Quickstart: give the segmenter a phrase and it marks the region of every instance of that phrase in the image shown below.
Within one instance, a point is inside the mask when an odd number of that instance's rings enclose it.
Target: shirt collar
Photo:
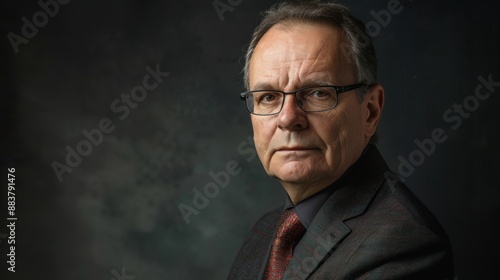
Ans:
[[[287,194],[286,197],[286,201],[284,210],[292,208],[299,218],[305,228],[308,228],[310,224],[316,215],[319,210],[326,201],[328,199],[335,189],[335,183],[326,188],[300,202],[294,206],[291,200]]]

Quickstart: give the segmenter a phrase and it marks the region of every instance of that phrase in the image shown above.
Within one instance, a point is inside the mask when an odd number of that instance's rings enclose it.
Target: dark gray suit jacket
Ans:
[[[453,279],[453,264],[451,248],[447,236],[438,222],[425,206],[391,173],[375,146],[367,148],[366,153],[340,180],[335,190],[316,215],[307,231],[294,250],[293,257],[286,270],[283,279]],[[277,224],[283,208],[279,208],[262,217],[256,224],[236,257],[227,279],[261,279],[264,271]]]

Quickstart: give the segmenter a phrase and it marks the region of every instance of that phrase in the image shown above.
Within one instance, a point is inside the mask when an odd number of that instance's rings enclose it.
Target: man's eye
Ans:
[[[272,101],[276,99],[277,98],[273,95],[268,94],[268,95],[263,96],[263,101]]]
[[[273,93],[265,93],[260,97],[259,102],[261,102],[268,103],[273,102],[279,99],[278,95]]]
[[[329,91],[321,89],[313,89],[315,90],[311,90],[306,96],[307,99],[307,97],[312,98],[321,98],[330,97],[332,95]]]

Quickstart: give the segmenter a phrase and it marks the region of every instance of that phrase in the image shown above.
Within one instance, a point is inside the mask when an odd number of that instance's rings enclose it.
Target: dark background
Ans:
[[[270,1],[232,1],[235,7],[219,16],[211,1],[73,1],[59,7],[59,12],[15,53],[7,37],[9,31],[21,35],[23,15],[32,22],[33,14],[41,10],[36,1],[11,1],[2,5],[1,74],[1,178],[7,177],[7,167],[16,167],[16,273],[9,273],[1,279],[119,279],[122,272],[137,279],[225,279],[233,259],[250,227],[261,215],[283,203],[284,194],[279,184],[266,176],[258,159],[252,157],[250,120],[237,94],[243,90],[241,71],[245,47],[259,18],[259,13],[273,5]],[[374,38],[379,60],[379,80],[386,88],[386,102],[379,130],[379,148],[392,169],[397,170],[401,156],[406,159],[417,147],[414,141],[430,138],[434,128],[442,128],[448,136],[405,181],[440,220],[452,242],[458,279],[495,279],[499,259],[499,178],[498,88],[463,120],[457,129],[443,119],[443,113],[473,94],[481,76],[500,82],[498,5],[493,1],[437,1],[401,0],[402,9]],[[63,181],[59,182],[51,165],[55,161],[65,165],[66,145],[75,148],[85,137],[81,131],[96,129],[103,118],[110,118],[115,127],[72,172],[63,174]],[[186,224],[179,209],[180,203],[193,206],[194,189],[200,190],[213,180],[208,173],[223,171],[232,159],[242,168],[217,195]],[[113,101],[142,83],[146,66],[157,67],[170,75],[122,120],[110,109]],[[375,20],[370,11],[386,9],[388,0],[346,1],[352,12],[366,23]],[[1,272],[7,272],[7,230],[0,230]],[[7,184],[1,183],[2,218],[5,222]]]

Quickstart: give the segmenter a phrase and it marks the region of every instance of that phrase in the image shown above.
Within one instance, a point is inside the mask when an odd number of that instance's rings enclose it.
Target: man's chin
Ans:
[[[307,167],[289,166],[290,164],[280,166],[280,170],[278,170],[269,174],[270,176],[275,178],[282,182],[293,184],[307,184],[311,179],[314,175],[312,170]]]

